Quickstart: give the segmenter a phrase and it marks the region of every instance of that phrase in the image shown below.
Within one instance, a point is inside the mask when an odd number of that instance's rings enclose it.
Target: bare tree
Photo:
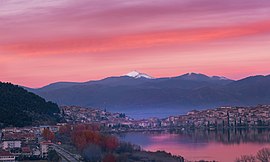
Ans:
[[[262,162],[270,162],[270,148],[264,148],[260,150],[259,150],[257,154],[257,159]]]
[[[241,157],[236,159],[235,162],[256,162],[256,157],[252,155],[242,155]]]

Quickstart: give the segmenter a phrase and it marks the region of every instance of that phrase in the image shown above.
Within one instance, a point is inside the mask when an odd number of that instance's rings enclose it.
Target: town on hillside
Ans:
[[[61,146],[62,142],[55,140],[55,135],[63,132],[63,128],[69,128],[69,131],[74,131],[79,124],[90,124],[98,126],[99,131],[110,133],[119,133],[129,131],[156,131],[173,129],[182,131],[195,129],[213,131],[211,130],[226,129],[238,129],[261,128],[270,128],[270,113],[269,111],[270,105],[259,105],[254,107],[221,107],[213,109],[201,110],[202,111],[195,110],[191,111],[184,115],[172,116],[162,119],[156,118],[142,119],[136,120],[127,116],[123,113],[116,113],[108,112],[104,109],[90,108],[86,108],[75,106],[64,106],[60,107],[62,116],[65,118],[66,123],[59,123],[55,125],[47,125],[24,127],[20,128],[12,127],[3,128],[0,132],[1,149],[0,150],[0,162],[14,162],[18,160],[37,160],[57,158],[55,154],[57,152],[62,157],[68,158],[67,161],[81,161],[82,158],[80,154],[77,154],[66,149]],[[105,136],[101,136],[101,138],[113,140],[113,138]],[[85,127],[82,129],[93,129],[93,127]],[[136,146],[132,146],[132,149],[136,149]],[[79,148],[82,145],[78,144]]]
[[[125,131],[145,129],[149,130],[174,128],[189,129],[193,128],[200,129],[243,128],[249,128],[254,127],[261,128],[270,126],[270,110],[269,112],[270,105],[260,105],[253,107],[221,107],[213,109],[201,110],[194,110],[189,112],[185,115],[171,116],[163,119],[155,118],[144,119],[136,120],[131,118],[127,116],[123,113],[112,113],[105,110],[100,109],[86,108],[75,106],[61,106],[62,113],[68,123],[98,123],[108,128],[112,131]]]

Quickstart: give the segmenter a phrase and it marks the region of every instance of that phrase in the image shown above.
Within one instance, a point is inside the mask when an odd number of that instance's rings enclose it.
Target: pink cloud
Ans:
[[[61,38],[49,40],[34,40],[25,42],[21,41],[18,43],[12,43],[8,44],[0,45],[0,50],[17,53],[29,55],[57,54],[72,53],[90,53],[105,52],[117,50],[131,49],[140,48],[157,47],[167,45],[176,45],[198,43],[203,43],[211,41],[218,41],[227,40],[233,38],[244,38],[248,36],[256,36],[270,33],[270,21],[266,20],[266,21],[251,23],[253,24],[242,24],[237,26],[223,27],[205,28],[193,29],[184,29],[164,31],[149,32],[145,33],[140,33],[110,37],[99,38],[83,37],[75,37]]]
[[[76,1],[64,0],[55,1],[49,0],[30,0],[26,2],[21,0],[0,1],[0,46],[1,80],[34,86],[39,86],[57,80],[69,80],[76,77],[78,81],[84,81],[90,79],[96,79],[111,75],[117,75],[136,69],[144,71],[157,76],[175,75],[190,71],[199,71],[208,74],[223,74],[229,77],[238,78],[251,74],[260,73],[266,73],[269,69],[266,65],[270,60],[268,52],[270,29],[270,2],[266,0],[255,1],[251,0],[228,1],[200,0],[170,0],[166,1],[158,0],[154,2],[149,0],[139,1],[111,0],[113,1],[99,0],[86,1],[80,0]]]

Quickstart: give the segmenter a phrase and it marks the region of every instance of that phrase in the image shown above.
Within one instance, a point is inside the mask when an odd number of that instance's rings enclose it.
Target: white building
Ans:
[[[45,142],[41,142],[40,145],[40,149],[41,155],[43,158],[48,156],[49,148],[51,147],[49,147],[52,143],[44,141]]]
[[[15,162],[15,156],[8,152],[4,151],[0,151],[0,162]]]
[[[21,148],[21,141],[17,141],[13,140],[15,141],[11,140],[10,141],[6,140],[8,141],[3,141],[2,144],[2,149],[4,150],[16,148]]]

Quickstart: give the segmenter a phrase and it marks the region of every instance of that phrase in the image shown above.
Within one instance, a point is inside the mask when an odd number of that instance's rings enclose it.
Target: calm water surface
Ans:
[[[233,130],[229,131],[204,131],[180,132],[137,132],[121,134],[118,136],[124,141],[131,142],[131,143],[139,145],[144,149],[149,151],[153,151],[162,150],[169,152],[175,155],[179,155],[183,156],[186,160],[217,160],[221,162],[232,162],[238,157],[242,155],[255,155],[257,151],[263,148],[268,147],[270,148],[270,130]]]

